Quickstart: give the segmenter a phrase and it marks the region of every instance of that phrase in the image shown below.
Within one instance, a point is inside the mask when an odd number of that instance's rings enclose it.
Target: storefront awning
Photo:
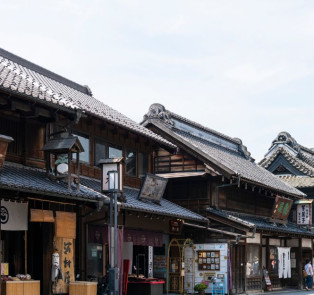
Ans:
[[[64,198],[75,201],[99,202],[100,201],[109,203],[109,198],[106,197],[98,192],[80,184],[79,191],[74,184],[71,189],[68,189],[67,183],[62,181],[55,181],[48,178],[46,174],[45,170],[28,167],[22,165],[5,162],[5,165],[0,172],[0,189],[12,190],[45,196],[58,197]]]
[[[198,171],[196,172],[182,172],[164,173],[156,174],[157,176],[165,178],[178,178],[189,177],[193,177],[202,176],[206,174],[206,172],[204,171]]]
[[[277,233],[290,235],[305,236],[314,237],[314,228],[309,228],[309,229],[305,226],[299,226],[294,222],[288,220],[286,224],[276,223],[268,217],[264,217],[260,216],[229,211],[213,209],[209,207],[208,212],[210,212],[212,216],[217,216],[224,219],[229,222],[231,221],[230,216],[237,217],[233,221],[236,223],[245,225],[245,223],[254,224],[257,230],[263,231],[267,231]],[[208,216],[209,220],[212,217]]]
[[[194,212],[187,209],[167,200],[162,198],[158,204],[152,201],[148,200],[139,200],[138,196],[139,194],[139,190],[134,188],[124,187],[123,190],[123,195],[126,201],[119,203],[122,209],[138,212],[143,212],[148,213],[165,216],[178,218],[186,220],[191,220],[203,223],[207,222],[208,219]],[[100,181],[98,180],[85,177],[81,177],[80,182],[86,186],[96,191],[100,191]]]

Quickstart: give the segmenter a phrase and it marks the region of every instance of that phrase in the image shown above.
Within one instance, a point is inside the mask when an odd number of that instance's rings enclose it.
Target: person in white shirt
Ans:
[[[306,261],[306,266],[305,264],[304,270],[306,271],[307,275],[306,279],[305,277],[306,286],[306,290],[308,290],[308,291],[312,289],[313,279],[313,268],[311,264],[311,262],[308,258]]]

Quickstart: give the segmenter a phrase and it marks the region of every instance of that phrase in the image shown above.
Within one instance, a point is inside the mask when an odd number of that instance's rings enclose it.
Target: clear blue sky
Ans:
[[[91,0],[17,1],[13,0],[1,2],[1,47],[81,84],[88,84],[96,97],[139,123],[153,102],[162,103],[170,110],[230,136],[241,138],[256,160],[260,160],[270,146],[271,142],[280,131],[288,131],[300,143],[308,147],[314,147],[314,98],[314,1],[291,0],[229,0],[157,0]]]

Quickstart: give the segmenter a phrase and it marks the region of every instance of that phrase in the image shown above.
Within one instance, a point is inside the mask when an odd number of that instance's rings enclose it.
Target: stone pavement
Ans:
[[[306,294],[310,295],[314,295],[314,289],[309,291],[304,290],[288,289],[289,290],[276,291],[260,293],[251,293],[251,295],[295,295],[293,294],[300,295]]]

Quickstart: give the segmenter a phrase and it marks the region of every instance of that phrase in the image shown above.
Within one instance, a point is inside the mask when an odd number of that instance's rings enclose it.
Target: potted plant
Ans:
[[[201,283],[197,283],[194,287],[194,290],[199,292],[198,293],[198,294],[203,295],[205,294],[205,291],[208,287],[209,283],[208,281],[204,281],[204,279]]]

